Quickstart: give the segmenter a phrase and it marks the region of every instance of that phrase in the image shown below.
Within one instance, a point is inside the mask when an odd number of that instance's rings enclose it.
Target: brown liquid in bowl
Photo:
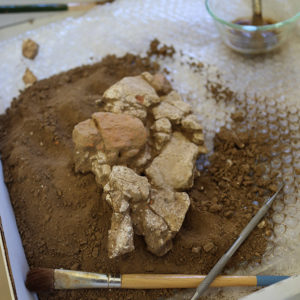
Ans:
[[[253,25],[252,19],[250,17],[249,19],[247,18],[243,19],[245,18],[240,18],[232,22],[235,24],[242,25]],[[266,25],[271,25],[277,23],[277,22],[270,18],[264,18],[263,21],[263,26]]]

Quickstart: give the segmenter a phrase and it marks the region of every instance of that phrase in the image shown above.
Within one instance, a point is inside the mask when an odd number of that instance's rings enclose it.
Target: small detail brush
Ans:
[[[115,288],[138,289],[152,289],[175,288],[195,288],[207,277],[203,275],[169,274],[127,274],[116,276],[95,273],[58,269],[53,269],[39,268],[30,270],[27,275],[26,284],[27,288],[31,291],[45,291],[65,289],[99,288]],[[289,276],[219,276],[213,281],[212,286],[216,287],[235,286],[267,286],[287,278]]]
[[[211,270],[201,284],[197,287],[196,291],[191,300],[195,300],[199,299],[201,295],[205,292],[217,276],[223,269],[230,259],[241,245],[247,238],[260,221],[265,215],[270,208],[274,200],[281,190],[285,184],[282,183],[279,187],[277,191],[266,201],[256,214],[245,227],[236,240],[226,253],[222,256]]]

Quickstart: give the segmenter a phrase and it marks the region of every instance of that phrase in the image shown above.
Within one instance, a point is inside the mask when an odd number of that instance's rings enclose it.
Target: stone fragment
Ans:
[[[171,85],[164,75],[160,73],[158,73],[153,75],[149,74],[151,73],[145,72],[141,74],[144,79],[155,89],[157,93],[162,94],[168,94],[172,89]]]
[[[111,221],[111,227],[108,233],[108,254],[109,258],[114,258],[123,254],[130,252],[134,250],[133,238],[134,234],[130,216],[127,214],[124,215],[119,213],[113,213]]]
[[[170,104],[166,102],[161,102],[159,105],[154,107],[152,111],[154,116],[155,120],[157,120],[161,118],[168,118],[168,119],[176,124],[179,124],[181,119],[183,115],[182,111],[181,111],[175,107]]]
[[[170,122],[167,118],[162,118],[155,121],[155,122],[153,126],[153,130],[158,132],[167,133],[171,133],[172,129],[172,126]]]
[[[105,91],[103,98],[107,100],[119,100],[125,102],[138,102],[143,105],[147,107],[153,104],[160,102],[160,100],[153,87],[144,80],[142,76],[136,76],[132,77],[126,77],[121,80],[115,84]],[[142,100],[136,99],[137,95],[138,96],[144,99]]]
[[[195,132],[192,137],[192,141],[196,144],[201,145],[204,143],[204,136],[202,132]]]
[[[183,101],[181,96],[175,91],[171,91],[167,96],[163,97],[163,100],[161,101],[164,101],[172,105],[183,112],[184,115],[186,115],[192,112],[191,106],[187,103]]]
[[[103,186],[108,180],[109,176],[111,172],[111,168],[110,165],[106,164],[104,164],[100,165],[96,160],[92,161],[92,167],[91,169],[95,176],[96,181],[98,185]]]
[[[257,226],[259,229],[262,229],[266,227],[266,221],[264,220],[260,222]]]
[[[277,187],[276,184],[270,184],[268,187],[269,190],[274,193],[277,191]]]
[[[151,210],[147,205],[142,205],[144,206],[139,206],[133,210],[132,214],[133,222],[137,228],[138,233],[144,236],[146,244],[149,251],[159,256],[166,254],[172,247],[172,239],[174,236],[172,232],[169,229],[166,223],[163,218],[158,215]]]
[[[187,211],[190,205],[190,200],[188,194],[186,193],[173,192],[172,190],[161,190],[151,189],[151,199],[150,206],[152,210],[163,218],[172,232],[178,232],[181,227]]]
[[[203,248],[205,252],[209,252],[215,247],[213,243],[211,242],[206,242],[208,243],[204,244]]]
[[[125,213],[129,208],[129,204],[128,202],[123,195],[121,191],[113,191],[113,190],[106,194],[105,200],[109,203],[112,208],[114,212],[121,213]],[[110,190],[110,187],[108,183],[107,185],[106,183],[105,188]]]
[[[139,153],[133,162],[133,166],[137,168],[140,168],[146,165],[149,160],[150,162],[151,156],[150,151],[147,146]]]
[[[152,184],[153,184],[157,187],[171,187],[177,190],[190,188],[193,184],[194,171],[196,158],[199,152],[198,148],[195,144],[191,142],[179,132],[174,132],[170,142],[166,145],[162,151],[152,162],[146,170],[146,174],[150,179]]]
[[[104,112],[93,113],[92,117],[99,131],[103,141],[104,145],[105,151],[117,151],[119,152],[142,148],[146,142],[147,138],[147,132],[142,122],[137,118],[124,114],[116,114]]]
[[[199,247],[192,247],[192,252],[196,254],[200,253],[201,248]]]
[[[98,248],[93,248],[92,255],[92,257],[96,258],[97,257],[98,257],[99,252]]]
[[[199,153],[204,154],[208,153],[208,152],[207,148],[203,145],[201,145],[198,147]]]
[[[182,118],[187,114],[191,112],[191,108],[190,105],[183,101],[181,97],[177,92],[173,91],[172,92],[167,95],[168,96],[161,97],[162,101],[159,105],[155,106],[152,111],[155,119],[156,120],[163,118],[167,118],[168,119],[176,124],[180,124]]]
[[[26,39],[25,41],[24,39],[22,46],[22,50],[23,56],[30,59],[34,59],[36,56],[38,52],[39,45],[37,43],[30,39]]]
[[[198,131],[202,130],[202,126],[201,125],[197,119],[198,118],[194,115],[191,114],[182,119],[181,123],[183,128],[188,131]]]
[[[150,186],[147,177],[137,175],[133,170],[127,167],[123,166],[113,166],[112,171],[110,174],[109,178],[110,194],[112,190],[113,191],[121,191],[125,198],[132,202],[146,201],[148,199]]]
[[[36,82],[37,80],[36,76],[34,75],[30,69],[26,68],[26,70],[22,78],[23,82],[27,85],[30,85]]]
[[[154,134],[155,143],[155,147],[157,151],[161,150],[164,145],[169,141],[171,136],[170,135],[170,134],[158,132]]]
[[[121,113],[123,112],[139,118],[144,121],[148,113],[147,112],[146,108],[152,105],[160,102],[160,99],[156,93],[154,88],[141,76],[137,76],[133,77],[126,77],[121,80],[106,90],[103,96],[104,110],[117,113]]]
[[[84,148],[93,147],[100,144],[101,140],[101,137],[95,124],[93,120],[92,119],[88,119],[79,123],[75,126],[72,134],[72,138],[74,143],[76,147]]]

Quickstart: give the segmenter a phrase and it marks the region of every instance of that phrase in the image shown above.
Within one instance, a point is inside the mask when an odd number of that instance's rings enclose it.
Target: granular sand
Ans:
[[[11,107],[0,118],[0,145],[5,177],[25,251],[30,267],[42,267],[74,269],[95,272],[118,273],[191,273],[206,274],[233,242],[243,227],[255,213],[266,196],[266,187],[272,188],[272,183],[263,179],[264,163],[268,157],[269,149],[265,144],[263,135],[255,135],[253,131],[237,133],[224,129],[215,138],[215,153],[209,158],[203,156],[198,164],[202,175],[196,178],[195,187],[189,192],[192,202],[181,231],[174,240],[174,247],[165,257],[157,257],[148,252],[142,237],[135,236],[135,251],[115,259],[110,260],[107,256],[107,234],[110,224],[111,210],[107,203],[101,200],[101,192],[92,174],[75,174],[72,156],[73,146],[71,136],[74,125],[86,119],[98,109],[95,103],[106,89],[124,76],[136,75],[144,71],[155,73],[160,67],[156,64],[150,62],[148,58],[141,58],[128,54],[123,57],[108,56],[99,63],[91,66],[83,66],[38,82],[22,92],[18,98],[13,100]],[[169,296],[175,291],[165,290],[151,291],[105,290],[81,290],[76,291],[57,291],[49,293],[39,294],[40,300],[53,299],[152,299]],[[266,246],[265,236],[268,232],[270,225],[268,221],[255,231],[232,259],[230,265],[237,266],[248,261],[260,261]]]

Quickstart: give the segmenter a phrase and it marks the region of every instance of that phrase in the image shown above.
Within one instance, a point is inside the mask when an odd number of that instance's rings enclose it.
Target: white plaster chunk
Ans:
[[[190,105],[182,100],[182,97],[175,91],[171,91],[167,96],[163,97],[163,100],[161,101],[164,101],[172,105],[183,112],[185,115],[189,113],[191,113],[192,110]]]
[[[202,145],[204,142],[204,136],[202,132],[196,132],[193,134],[192,141],[195,143],[199,145]]]
[[[147,177],[137,175],[133,170],[124,166],[113,166],[112,171],[109,177],[109,182],[111,190],[117,190],[122,192],[128,199],[134,202],[146,200],[149,195],[149,188],[150,186]]]
[[[124,199],[124,197],[120,191],[111,191],[111,192],[107,194],[105,198],[112,208],[114,212],[119,213],[123,213],[127,211],[129,207],[129,203]]]
[[[148,147],[146,146],[135,159],[133,163],[135,167],[139,168],[142,167],[147,164],[147,162],[151,159],[151,155]]]
[[[160,104],[155,107],[154,107],[152,111],[155,119],[156,120],[163,118],[167,118],[168,119],[176,124],[180,124],[181,119],[187,114],[191,112],[191,108],[190,105],[184,102],[181,97],[177,92],[173,91],[172,92],[167,95],[168,96],[161,97],[162,101]]]
[[[172,247],[172,243],[173,233],[169,229],[166,223],[163,218],[158,215],[151,210],[148,206],[144,206],[138,210],[134,210],[132,215],[134,220],[136,220],[137,225],[139,233],[143,235],[149,251],[159,256],[166,254]]]
[[[108,233],[108,254],[109,258],[113,258],[132,251],[134,250],[133,237],[134,236],[132,224],[129,214],[113,213],[111,220],[111,227]]]
[[[182,119],[181,123],[183,128],[189,131],[197,131],[202,130],[202,127],[198,120],[196,116],[192,114],[189,115]]]
[[[170,121],[166,118],[162,118],[157,120],[156,120],[153,126],[153,130],[158,132],[167,133],[171,133],[172,129],[172,126]]]
[[[111,168],[110,165],[107,164],[99,165],[100,164],[96,161],[92,161],[92,166],[91,171],[94,173],[97,184],[98,184],[101,186],[105,185],[108,180],[109,176],[111,172]]]
[[[155,143],[155,147],[158,151],[162,149],[162,148],[170,139],[171,135],[167,133],[164,133],[158,132],[154,134]]]
[[[157,190],[153,189],[151,192],[151,202],[150,206],[153,211],[157,214],[162,217],[167,224],[172,232],[178,232],[180,229],[184,220],[187,211],[190,205],[190,200],[188,194],[184,192],[175,192],[175,193],[171,190]]]
[[[107,160],[107,155],[102,151],[97,151],[95,154],[90,157],[91,162],[92,161],[96,161],[99,165],[107,163],[108,159]]]
[[[126,77],[121,80],[115,84],[105,91],[103,97],[104,101],[112,103],[115,101],[121,101],[123,104],[123,108],[119,107],[123,112],[126,105],[132,106],[134,104],[138,104],[142,106],[148,107],[154,104],[159,102],[160,100],[155,90],[148,82],[144,80],[142,76],[135,76],[133,77]]]
[[[163,118],[167,118],[168,119],[176,124],[179,124],[181,119],[183,116],[183,112],[174,106],[166,102],[161,102],[159,105],[154,107],[152,111],[155,119],[156,120]]]
[[[194,171],[196,158],[199,152],[198,146],[191,142],[179,132],[175,132],[170,141],[164,148],[160,154],[153,160],[151,164],[146,170],[146,174],[150,179],[151,183],[158,187],[163,187],[168,186],[178,190],[191,188],[193,184]]]

